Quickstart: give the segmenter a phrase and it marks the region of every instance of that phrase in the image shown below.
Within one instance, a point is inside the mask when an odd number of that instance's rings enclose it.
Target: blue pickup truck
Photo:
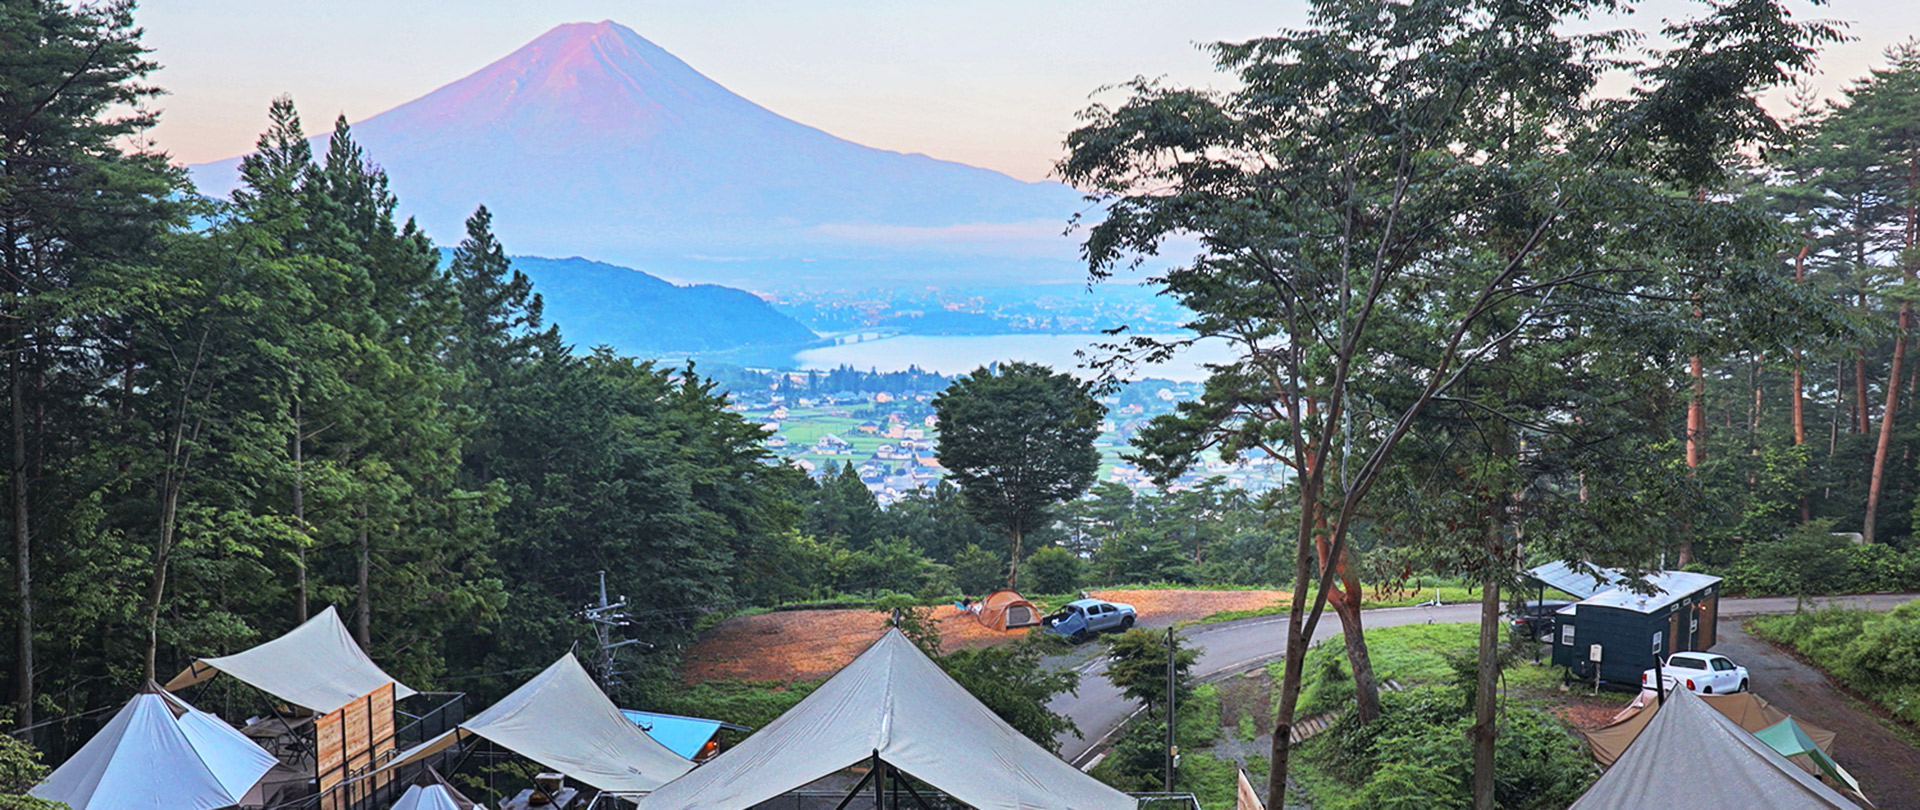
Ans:
[[[1042,618],[1042,624],[1049,631],[1066,637],[1075,644],[1082,643],[1101,632],[1129,630],[1136,622],[1136,612],[1134,606],[1123,603],[1114,603],[1088,598],[1069,603],[1059,611]]]

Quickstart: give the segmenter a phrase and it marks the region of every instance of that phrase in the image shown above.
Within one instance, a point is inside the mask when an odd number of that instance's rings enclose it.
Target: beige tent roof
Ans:
[[[1021,734],[968,693],[896,629],[891,631],[805,699],[734,748],[639,801],[641,810],[729,810],[747,808],[878,756],[885,763],[978,810],[1135,810],[1138,801],[1083,773]]]
[[[1681,690],[1670,695],[1665,705],[1647,722],[1636,741],[1568,810],[1607,810],[1652,807],[1742,808],[1746,810],[1805,810],[1809,808],[1839,808],[1858,810],[1856,805],[1797,766],[1689,691]]]
[[[480,737],[600,790],[626,795],[645,793],[687,772],[693,765],[657,742],[619,711],[570,652],[506,697],[458,727],[405,752],[380,770],[385,770],[424,758],[468,737]]]
[[[325,715],[371,693],[390,682],[395,684],[395,700],[418,694],[377,667],[353,639],[331,605],[321,613],[282,636],[239,653],[222,657],[200,659],[166,684],[166,690],[175,691],[225,673],[292,704]]]
[[[1748,732],[1756,733],[1790,717],[1756,694],[1747,692],[1724,695],[1699,695],[1707,704]],[[1593,756],[1604,767],[1614,763],[1654,717],[1659,708],[1657,704],[1647,706],[1634,714],[1604,727],[1586,733]],[[1836,733],[1795,718],[1795,722],[1812,738],[1823,752],[1831,752]],[[1812,761],[1798,763],[1811,774],[1816,772]]]

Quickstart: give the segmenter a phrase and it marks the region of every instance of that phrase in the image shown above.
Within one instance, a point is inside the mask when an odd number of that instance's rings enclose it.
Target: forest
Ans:
[[[729,613],[785,603],[908,595],[928,605],[1005,582],[1009,543],[946,484],[882,509],[850,468],[815,479],[770,461],[760,428],[727,411],[726,386],[767,384],[759,373],[729,370],[725,379],[569,344],[494,234],[482,199],[462,234],[423,234],[343,117],[316,151],[291,98],[274,99],[232,200],[203,198],[151,140],[156,66],[127,7],[24,3],[0,19],[0,345],[7,444],[3,624],[14,629],[3,685],[14,725],[52,752],[69,744],[49,721],[95,713],[194,659],[246,649],[333,604],[374,659],[415,687],[497,696],[593,630],[579,616],[604,574],[652,650],[631,653],[617,699],[642,706],[692,632]],[[1771,116],[1752,97],[1794,75],[1833,31],[1726,13],[1645,74],[1650,89],[1618,108],[1580,105],[1594,77],[1570,67],[1540,98],[1491,94],[1497,71],[1463,94],[1487,109],[1420,118],[1421,137],[1472,139],[1487,155],[1549,155],[1502,175],[1487,162],[1393,167],[1394,146],[1375,155],[1384,186],[1345,189],[1341,206],[1406,205],[1411,237],[1367,219],[1354,238],[1398,266],[1367,339],[1334,340],[1365,321],[1346,299],[1382,271],[1325,266],[1285,230],[1325,230],[1329,220],[1248,224],[1246,188],[1304,188],[1312,155],[1238,127],[1334,134],[1254,104],[1139,83],[1125,105],[1091,111],[1060,168],[1066,179],[1108,195],[1110,218],[1086,235],[1096,278],[1178,230],[1206,234],[1207,256],[1159,281],[1205,333],[1236,341],[1244,359],[1137,441],[1140,462],[1170,480],[1201,454],[1263,452],[1293,462],[1294,484],[1258,497],[1216,485],[1145,495],[1106,483],[1059,507],[1020,544],[1022,576],[1045,594],[1120,582],[1293,588],[1313,609],[1358,610],[1360,587],[1440,575],[1479,581],[1494,602],[1518,562],[1582,558],[1637,570],[1694,566],[1750,594],[1920,588],[1913,510],[1920,487],[1920,414],[1909,344],[1920,266],[1920,44],[1902,46],[1831,101],[1798,95],[1790,115]],[[1376,77],[1302,75],[1328,66],[1308,42],[1269,40],[1217,51],[1250,85],[1366,83]],[[773,382],[789,392],[916,389],[944,378],[837,370]],[[1334,92],[1314,102],[1325,126],[1364,131],[1421,99],[1347,110]],[[1270,182],[1249,165],[1200,165],[1223,143],[1276,152],[1294,174]],[[1523,73],[1566,54],[1516,45],[1501,70]],[[1276,291],[1261,253],[1298,263],[1299,285]],[[1130,152],[1155,138],[1190,138],[1174,158]],[[1171,181],[1175,195],[1128,197],[1147,180]],[[1674,100],[1689,81],[1714,103],[1690,108]],[[1517,23],[1509,33],[1538,45],[1559,35]],[[1176,348],[1121,337],[1115,353]],[[1436,238],[1445,222],[1473,223],[1471,235]],[[1742,81],[1708,82],[1699,60]],[[1434,198],[1394,199],[1395,182]],[[1361,674],[1365,638],[1348,640]]]

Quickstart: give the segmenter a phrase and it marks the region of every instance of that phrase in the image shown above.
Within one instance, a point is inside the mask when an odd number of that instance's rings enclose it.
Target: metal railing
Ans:
[[[395,748],[380,759],[347,773],[345,781],[325,794],[317,793],[312,782],[298,795],[281,796],[275,803],[264,805],[240,805],[241,810],[384,810],[399,798],[427,766],[445,775],[450,773],[459,763],[464,752],[462,746],[451,746],[415,762],[396,768],[378,780],[368,780],[368,776],[409,749],[455,728],[465,720],[465,693],[434,692],[418,694],[409,700],[426,699],[431,708],[418,715],[396,709],[397,719],[407,721],[394,735]]]
[[[872,806],[870,798],[866,795],[855,797],[851,803],[847,802],[848,794],[844,791],[795,791],[753,806],[752,810],[839,810],[843,808],[866,808]],[[1129,793],[1138,800],[1140,810],[1202,810],[1196,796],[1189,793]],[[968,810],[969,806],[939,792],[922,789],[918,793],[931,810]],[[884,801],[884,808],[916,809],[921,806],[903,791],[897,795],[888,794]]]

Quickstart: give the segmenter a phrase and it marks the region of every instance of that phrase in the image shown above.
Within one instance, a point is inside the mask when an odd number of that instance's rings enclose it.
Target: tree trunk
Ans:
[[[296,552],[297,559],[296,608],[296,623],[305,623],[309,617],[309,592],[307,562],[307,550],[308,528],[305,517],[304,500],[304,474],[303,459],[304,431],[301,402],[296,396],[293,405],[293,443],[292,450],[294,469],[292,504],[298,537]]]
[[[28,476],[27,431],[24,373],[25,351],[23,327],[15,325],[11,331],[13,350],[9,365],[11,437],[11,492],[15,559],[14,564],[18,620],[16,629],[15,720],[20,727],[32,725],[35,690],[34,682],[33,607],[30,505]]]
[[[1689,476],[1695,476],[1702,457],[1702,443],[1704,431],[1704,372],[1702,358],[1696,355],[1690,358],[1690,374],[1693,380],[1687,415],[1686,446],[1686,462],[1689,469]],[[1693,561],[1693,534],[1691,520],[1684,524],[1679,542],[1677,567],[1683,568]]]
[[[145,681],[156,680],[157,644],[157,627],[162,605],[177,517],[177,506],[180,487],[180,473],[170,467],[163,479],[159,534],[154,551],[152,575],[146,608],[147,639],[143,668]]]
[[[1897,413],[1900,377],[1902,373],[1908,331],[1910,327],[1912,309],[1910,304],[1903,304],[1899,312],[1898,329],[1886,387],[1887,396],[1869,482],[1868,501],[1863,522],[1862,534],[1867,543],[1875,542],[1877,511],[1882,493],[1886,463]]]
[[[1870,418],[1867,395],[1866,370],[1864,352],[1856,352],[1854,385],[1855,389],[1855,417],[1854,432],[1863,435],[1870,431]]]
[[[371,607],[370,584],[370,542],[367,522],[368,510],[363,502],[358,508],[356,584],[357,596],[355,610],[355,631],[356,639],[364,651],[370,649],[370,621]]]
[[[1294,596],[1290,601],[1289,617],[1280,696],[1272,740],[1267,806],[1279,810],[1285,806],[1286,783],[1290,759],[1291,737],[1304,669],[1304,660],[1308,646],[1304,631],[1304,616],[1307,609],[1307,575],[1311,568],[1305,540],[1301,537],[1297,557]]]
[[[1361,608],[1363,591],[1350,563],[1352,554],[1349,549],[1344,549],[1335,564],[1339,585],[1329,594],[1328,601],[1342,625],[1344,643],[1352,672],[1357,715],[1361,725],[1369,724],[1379,717],[1379,695],[1377,678],[1373,669],[1363,629]]]
[[[1012,526],[1009,531],[1011,546],[1007,582],[1007,589],[1017,591],[1017,576],[1022,549],[1023,533],[1018,526]]]
[[[1803,353],[1797,350],[1793,354],[1791,417],[1795,447],[1803,447],[1806,443],[1804,411]],[[1800,476],[1800,490],[1798,498],[1799,520],[1803,525],[1810,522],[1810,505],[1806,479],[1806,470],[1803,465]],[[1796,258],[1795,275],[1796,286],[1804,283],[1804,261],[1810,246],[1803,245]]]
[[[1482,589],[1476,692],[1474,705],[1476,721],[1469,731],[1473,750],[1473,805],[1476,810],[1495,810],[1495,756],[1497,733],[1497,698],[1499,630],[1502,626],[1499,572],[1491,568]],[[1497,523],[1489,529],[1488,565],[1493,566],[1500,557],[1492,553],[1499,544],[1499,527]]]

